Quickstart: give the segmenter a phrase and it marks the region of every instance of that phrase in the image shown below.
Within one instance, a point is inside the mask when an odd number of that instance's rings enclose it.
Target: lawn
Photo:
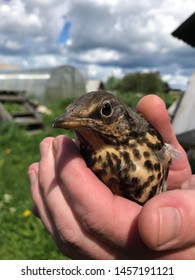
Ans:
[[[47,136],[56,136],[60,131],[51,128],[51,121],[59,114],[63,112],[65,101],[63,101],[50,107],[54,113],[50,116],[44,117],[44,122],[46,125],[46,129],[35,134],[30,134],[15,125],[11,123],[5,123],[0,125],[0,210],[0,259],[63,259],[65,258],[56,247],[49,235],[43,227],[39,220],[31,213],[32,203],[31,196],[29,187],[30,187],[27,175],[27,171],[28,167],[31,163],[39,160],[39,144],[42,139]]]
[[[35,134],[29,134],[14,124],[10,123],[1,124],[0,129],[0,214],[0,222],[1,226],[0,231],[0,259],[63,259],[65,258],[56,247],[51,238],[37,218],[31,213],[32,203],[27,174],[28,167],[31,163],[39,160],[39,144],[42,139],[47,136],[55,136],[63,131],[51,128],[51,123],[53,119],[64,111],[64,106],[68,104],[71,100],[65,100],[49,106],[53,113],[51,116],[45,116],[44,121],[46,128],[45,130]],[[134,107],[141,95],[136,95],[129,97],[127,95],[122,97],[128,104]]]

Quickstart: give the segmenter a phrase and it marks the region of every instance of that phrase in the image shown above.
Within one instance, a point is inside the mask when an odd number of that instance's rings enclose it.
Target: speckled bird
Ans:
[[[112,94],[105,91],[93,91],[78,98],[71,104],[67,108],[66,112],[55,119],[52,126],[56,128],[70,129],[75,132],[80,142],[80,149],[88,167],[96,174],[98,178],[108,186],[113,193],[124,197],[142,205],[155,195],[160,193],[166,189],[166,181],[170,164],[172,159],[172,155],[169,146],[164,143],[162,137],[156,129],[144,119],[142,115],[133,111],[125,104]]]

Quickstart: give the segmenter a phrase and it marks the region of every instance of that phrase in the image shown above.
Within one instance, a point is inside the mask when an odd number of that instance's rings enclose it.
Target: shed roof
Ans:
[[[195,35],[194,37],[195,29],[195,12],[186,20],[174,31],[172,33],[173,36],[178,38],[182,40],[193,47],[195,47]]]
[[[24,91],[26,96],[35,99],[39,100],[41,102],[53,102],[57,100],[69,97],[75,97],[79,96],[85,92],[85,80],[83,76],[80,71],[72,66],[68,65],[57,66],[53,68],[33,69],[2,70],[0,72],[0,89],[9,91],[15,90]]]
[[[195,94],[194,96],[195,88],[195,73],[194,73],[189,81],[187,88],[185,92],[180,98],[172,123],[173,127],[179,141],[184,147],[189,148],[195,147],[195,125],[194,118],[195,98]]]
[[[104,83],[100,80],[88,80],[85,87],[86,88],[86,92],[97,91],[97,90],[101,90],[105,89],[105,87]]]
[[[177,106],[177,110],[175,110],[175,114],[173,119],[172,124],[177,136],[177,138],[182,145],[186,148],[195,148],[195,128],[194,117],[195,99],[194,95],[195,85],[195,72],[191,78],[189,82],[188,86],[185,92],[181,97],[179,101]],[[195,48],[195,35],[194,37],[195,29],[195,11],[191,16],[180,25],[172,34],[173,36],[178,38]]]

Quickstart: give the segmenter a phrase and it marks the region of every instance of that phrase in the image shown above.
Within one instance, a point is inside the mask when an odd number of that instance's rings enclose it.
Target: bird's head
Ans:
[[[105,91],[93,91],[82,96],[78,98],[71,104],[67,108],[66,112],[55,119],[52,126],[55,128],[71,129],[71,130],[75,131],[79,139],[89,143],[93,141],[98,142],[103,142],[114,143],[118,140],[122,138],[127,136],[131,130],[131,128],[135,127],[135,119],[137,116],[136,112],[131,111],[129,107],[120,101],[117,97],[110,93]]]

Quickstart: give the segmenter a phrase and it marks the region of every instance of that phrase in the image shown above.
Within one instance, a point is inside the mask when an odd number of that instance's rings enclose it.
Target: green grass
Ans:
[[[64,111],[64,107],[72,100],[61,101],[48,107],[54,112],[51,116],[44,116],[44,122],[46,125],[46,130],[36,134],[30,135],[17,126],[11,123],[0,124],[0,226],[0,259],[63,259],[66,257],[60,253],[53,241],[42,225],[40,221],[31,213],[32,203],[27,174],[28,167],[32,162],[39,161],[39,144],[42,139],[47,136],[55,136],[66,132],[61,130],[51,128],[51,123],[53,119]],[[135,94],[127,95],[128,94],[122,96],[122,98],[127,104],[133,108],[142,95]]]
[[[37,218],[31,213],[32,203],[30,191],[30,186],[27,174],[28,167],[31,163],[39,160],[39,144],[42,139],[47,136],[55,136],[64,132],[51,128],[51,123],[54,118],[64,110],[63,106],[64,102],[50,106],[54,113],[50,116],[44,117],[44,121],[47,127],[46,130],[36,134],[29,134],[27,133],[16,125],[8,122],[0,125],[0,209],[0,259],[66,259],[57,248],[53,241],[42,225],[38,218]]]
[[[22,104],[18,103],[4,102],[4,106],[6,109],[7,110],[11,113],[19,112],[20,113],[26,112],[26,110]]]

